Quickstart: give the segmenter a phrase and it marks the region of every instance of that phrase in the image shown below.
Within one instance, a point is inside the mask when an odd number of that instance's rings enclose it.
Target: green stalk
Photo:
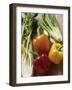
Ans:
[[[27,57],[29,52],[28,53],[29,48],[30,38],[32,31],[31,31],[29,36],[28,37],[26,50],[26,60],[28,61]]]
[[[52,30],[53,30],[53,26],[50,19],[48,15],[45,15],[45,19],[48,25],[51,29]]]
[[[45,15],[43,16],[43,20],[40,21],[40,23],[41,27],[47,31],[50,35],[52,37],[57,41],[60,42],[62,41],[62,36],[58,26],[57,27],[57,23],[55,15],[52,15],[48,14],[50,15]]]

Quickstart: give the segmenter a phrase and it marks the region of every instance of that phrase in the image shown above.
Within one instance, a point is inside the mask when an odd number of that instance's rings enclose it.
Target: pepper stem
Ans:
[[[60,51],[61,51],[61,50],[63,47],[63,45],[56,50]]]

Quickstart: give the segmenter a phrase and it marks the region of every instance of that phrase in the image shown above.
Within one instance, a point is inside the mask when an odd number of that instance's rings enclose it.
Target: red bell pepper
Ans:
[[[39,76],[48,75],[49,72],[51,67],[51,63],[50,60],[49,60],[47,55],[42,54],[42,55],[33,60],[33,71],[34,75],[38,76],[39,74]]]

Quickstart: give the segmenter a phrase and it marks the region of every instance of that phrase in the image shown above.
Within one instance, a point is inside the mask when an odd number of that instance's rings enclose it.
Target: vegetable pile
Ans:
[[[59,29],[58,24],[56,17],[56,15],[50,14],[41,14],[33,13],[35,14],[31,13],[22,13],[22,28],[21,35],[22,33],[21,42],[21,56],[25,58],[24,59],[28,65],[31,64],[32,66],[32,76],[38,76],[51,75],[55,75],[62,74],[63,72],[63,68],[62,70],[63,64],[63,42],[62,35],[60,31],[60,27]]]

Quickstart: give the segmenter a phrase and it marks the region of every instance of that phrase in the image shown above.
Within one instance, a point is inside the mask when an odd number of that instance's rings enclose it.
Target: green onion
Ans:
[[[33,55],[34,54],[30,53],[30,49],[32,51],[33,50],[32,47],[31,37],[32,31],[32,26],[31,28],[32,24],[32,21],[34,14],[30,13],[22,13],[22,29],[21,36],[22,34],[21,40],[21,44],[24,46],[22,47],[26,49],[25,50],[22,54],[24,57],[28,65],[29,63],[30,65],[31,58],[32,60]]]

